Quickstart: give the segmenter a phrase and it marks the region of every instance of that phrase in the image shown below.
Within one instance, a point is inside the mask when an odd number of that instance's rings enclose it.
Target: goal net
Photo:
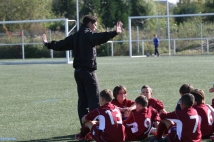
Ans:
[[[65,58],[67,59],[62,62],[68,63],[72,63],[72,52],[70,51],[62,51],[62,52],[50,50],[44,47],[42,42],[41,37],[42,34],[46,34],[48,39],[48,41],[55,40],[59,40],[63,39],[74,31],[74,29],[76,26],[76,21],[74,20],[70,20],[63,18],[65,19],[55,19],[37,20],[33,20],[11,21],[1,21],[0,24],[2,25],[0,29],[0,59],[39,59],[37,58],[44,59],[51,59],[56,58],[55,62],[56,60],[60,58]]]
[[[153,42],[154,34],[158,34],[157,35],[160,41],[159,48],[158,48],[161,55],[186,55],[209,54],[214,54],[214,31],[213,33],[214,27],[213,22],[208,20],[214,17],[214,13],[205,13],[203,14],[197,14],[175,15],[167,15],[145,16],[132,16],[128,18],[129,24],[129,57],[133,57],[154,56],[154,46]],[[184,21],[182,23],[178,23],[179,19]]]

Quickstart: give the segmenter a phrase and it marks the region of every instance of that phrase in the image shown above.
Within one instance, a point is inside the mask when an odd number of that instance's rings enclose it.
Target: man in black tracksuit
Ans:
[[[81,118],[88,113],[88,107],[90,112],[92,110],[99,106],[99,91],[100,93],[98,81],[95,71],[97,68],[96,55],[97,55],[95,46],[100,44],[105,43],[109,40],[114,37],[118,34],[122,32],[122,23],[118,22],[116,26],[116,30],[111,32],[93,33],[96,29],[97,25],[97,19],[96,17],[87,15],[83,19],[83,23],[80,28],[79,31],[65,38],[64,40],[47,42],[46,34],[42,36],[42,37],[44,44],[48,49],[52,49],[58,51],[68,50],[72,50],[74,55],[73,64],[73,66],[75,70],[74,76],[77,84],[78,98],[78,111],[79,119],[82,126]]]

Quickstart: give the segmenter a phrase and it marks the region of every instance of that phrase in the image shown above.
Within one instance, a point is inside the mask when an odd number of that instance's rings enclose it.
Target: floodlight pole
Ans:
[[[169,16],[169,4],[168,0],[166,1],[167,3],[167,20],[168,34],[168,50],[170,56],[171,54],[170,41],[170,29]]]
[[[168,0],[153,0],[156,1],[166,1],[167,17],[167,29],[168,43],[168,50],[170,56],[171,54],[170,41],[170,28],[169,15],[169,4]],[[159,15],[159,14],[158,13],[158,15]]]
[[[76,21],[77,28],[77,32],[79,29],[79,4],[78,6],[79,1],[77,0],[76,1],[76,19],[77,23]]]
[[[69,30],[68,23],[68,19],[66,17],[65,22],[65,36],[66,38],[69,34],[68,35]],[[66,51],[66,63],[69,64],[69,51]]]

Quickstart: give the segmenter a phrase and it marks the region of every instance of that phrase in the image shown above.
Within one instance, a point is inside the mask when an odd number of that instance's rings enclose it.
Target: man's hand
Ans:
[[[117,35],[118,34],[122,33],[122,26],[123,24],[120,20],[118,23],[117,21],[116,30]]]
[[[47,43],[48,42],[47,39],[46,35],[44,33],[41,37],[43,44]]]

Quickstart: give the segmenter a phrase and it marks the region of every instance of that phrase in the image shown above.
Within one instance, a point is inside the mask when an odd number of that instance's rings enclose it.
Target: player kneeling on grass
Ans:
[[[166,112],[165,108],[164,110],[164,106],[163,102],[157,99],[153,98],[152,88],[150,86],[146,85],[144,85],[143,87],[142,85],[141,91],[141,95],[146,96],[148,100],[148,107],[151,107],[157,110],[159,114],[163,112]]]
[[[195,99],[193,95],[189,93],[187,93],[182,96],[180,100],[180,104],[181,110],[173,111],[175,112],[165,113],[160,113],[161,121],[158,126],[157,133],[155,140],[152,141],[159,142],[164,141],[162,138],[162,136],[165,130],[168,129],[167,142],[201,142],[201,136],[202,138],[200,127],[200,123],[199,116],[196,110],[192,107]]]
[[[209,89],[210,94],[211,93],[214,93],[214,87],[213,87]],[[213,97],[211,106],[214,108],[214,99]]]
[[[200,117],[199,116],[199,120],[201,123],[201,128],[202,138],[210,138],[210,137],[213,133],[213,118],[212,113],[210,109],[205,103],[205,94],[203,90],[197,89],[195,89],[191,91],[191,94],[193,94],[195,98],[195,103],[193,107],[194,108],[197,110],[198,114]]]
[[[113,100],[113,95],[112,91],[108,89],[104,89],[104,90],[100,92],[99,101],[100,105],[101,106],[96,109],[93,110],[86,115],[82,118],[82,123],[84,123],[86,127],[87,127],[90,129],[93,139],[97,142],[120,142],[125,140],[125,128],[122,123],[122,119],[120,110],[115,106],[116,105],[111,104],[112,98]]]
[[[117,85],[113,90],[113,94],[114,98],[112,101],[112,104],[116,105],[118,107],[122,114],[122,119],[125,120],[129,115],[132,110],[136,109],[136,105],[135,105],[134,101],[127,99],[127,90],[125,86],[121,85]]]
[[[127,119],[123,121],[124,126],[125,124],[126,130],[126,140],[129,141],[134,141],[141,140],[147,138],[151,130],[153,124],[155,123],[156,127],[157,126],[160,120],[159,114],[158,113],[155,109],[151,108],[147,108],[148,102],[147,98],[144,96],[138,96],[135,100],[136,106],[136,110],[133,110]]]

